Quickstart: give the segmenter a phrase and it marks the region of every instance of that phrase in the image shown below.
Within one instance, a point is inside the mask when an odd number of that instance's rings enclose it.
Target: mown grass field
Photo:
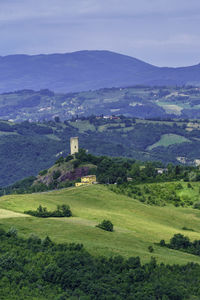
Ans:
[[[83,243],[86,249],[94,255],[103,255],[107,256],[116,255],[121,255],[126,257],[135,256],[140,256],[143,262],[148,261],[152,255],[160,262],[181,264],[193,261],[200,263],[200,257],[181,252],[153,245],[163,239],[167,241],[176,233],[181,233],[190,237],[191,240],[200,239],[200,211],[189,208],[176,208],[173,206],[159,207],[146,205],[126,196],[116,194],[110,191],[107,187],[101,185],[65,189],[57,191],[43,193],[22,195],[13,195],[5,196],[0,198],[0,226],[7,229],[13,226],[19,230],[19,234],[26,237],[33,233],[43,237],[47,235],[55,242],[68,242]],[[72,218],[54,218],[44,219],[16,214],[31,209],[35,210],[40,204],[46,207],[50,210],[55,209],[57,204],[69,204],[73,214]],[[112,221],[114,225],[114,232],[106,232],[94,226],[104,219],[108,219]],[[151,244],[154,249],[154,253],[149,253],[148,248]],[[185,226],[195,231],[185,231],[181,229]]]

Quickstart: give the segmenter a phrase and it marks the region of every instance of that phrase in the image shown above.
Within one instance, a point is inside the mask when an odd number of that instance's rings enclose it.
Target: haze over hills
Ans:
[[[24,89],[44,89],[48,88],[57,92],[75,92],[108,87],[117,87],[135,85],[185,85],[189,84],[200,85],[200,65],[178,68],[157,67],[132,57],[108,51],[80,51],[76,52],[63,54],[35,55],[31,56],[27,55],[12,55],[0,57],[0,92],[7,92]]]
[[[64,121],[78,116],[82,118],[93,115],[99,116],[103,114],[104,116],[119,115],[123,115],[127,117],[133,117],[145,119],[159,119],[175,118],[184,119],[195,119],[200,118],[200,88],[191,86],[177,87],[146,87],[134,86],[126,88],[107,88],[91,91],[71,93],[55,93],[47,89],[38,91],[28,90],[24,90],[0,94],[0,119],[8,120],[18,122],[29,120],[33,122],[48,120],[52,120],[57,117]]]

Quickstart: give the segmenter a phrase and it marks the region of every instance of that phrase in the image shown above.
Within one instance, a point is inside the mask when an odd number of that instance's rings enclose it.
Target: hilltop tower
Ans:
[[[70,140],[70,145],[71,155],[73,155],[79,151],[78,138],[79,137],[71,137]]]

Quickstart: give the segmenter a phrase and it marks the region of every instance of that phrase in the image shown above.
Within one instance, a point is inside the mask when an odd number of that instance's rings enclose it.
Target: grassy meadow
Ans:
[[[13,226],[18,229],[21,236],[27,237],[32,233],[36,234],[43,238],[47,235],[55,242],[83,243],[86,249],[93,255],[103,255],[107,256],[116,255],[121,255],[125,257],[136,256],[140,256],[143,262],[149,261],[150,257],[154,256],[159,262],[174,263],[200,262],[200,257],[181,252],[153,245],[163,239],[167,241],[176,233],[181,233],[190,237],[191,240],[200,239],[200,211],[189,208],[183,208],[171,206],[159,207],[146,205],[138,201],[126,196],[116,194],[109,190],[106,186],[97,185],[75,188],[71,188],[49,192],[33,194],[15,195],[4,196],[0,198],[0,227],[7,229]],[[26,210],[36,210],[40,204],[50,210],[55,209],[58,204],[69,204],[73,214],[72,218],[51,218],[45,219],[28,216],[22,213]],[[95,227],[95,226],[104,219],[110,219],[114,225],[114,232],[107,232]],[[149,253],[148,248],[151,245],[154,249],[154,253]],[[194,231],[186,231],[182,230],[183,226],[191,229]]]
[[[168,147],[170,145],[178,144],[186,142],[190,142],[190,140],[186,138],[183,136],[182,136],[175,134],[166,134],[162,135],[159,141],[148,147],[148,150],[151,150],[157,147],[161,146]]]

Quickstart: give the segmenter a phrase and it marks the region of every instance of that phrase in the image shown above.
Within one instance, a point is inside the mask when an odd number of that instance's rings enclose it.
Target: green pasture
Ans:
[[[200,211],[188,208],[176,208],[172,206],[160,207],[146,205],[126,196],[115,194],[106,187],[101,185],[89,186],[65,189],[51,192],[32,194],[4,196],[0,198],[0,226],[7,229],[13,226],[19,230],[19,234],[26,237],[33,233],[43,237],[47,235],[55,242],[83,243],[86,249],[94,255],[103,255],[107,256],[116,255],[122,255],[126,257],[139,255],[143,262],[148,261],[152,255],[160,262],[181,264],[193,261],[200,263],[199,257],[178,251],[162,248],[154,244],[163,239],[167,241],[176,233],[186,234],[191,240],[200,239]],[[51,218],[45,219],[27,216],[22,214],[25,210],[35,210],[40,204],[51,210],[55,209],[58,204],[69,204],[73,214],[72,218]],[[106,232],[94,226],[104,219],[108,219],[112,221],[114,225],[114,232]],[[183,226],[191,228],[195,231],[182,231]],[[154,249],[153,253],[148,253],[148,246],[152,245]]]
[[[91,131],[95,131],[95,126],[93,124],[89,124],[91,123],[87,120],[83,120],[85,121],[70,122],[71,125],[79,130],[80,133],[82,133],[89,130]]]
[[[0,136],[7,135],[18,135],[18,133],[16,132],[12,132],[0,131]]]
[[[190,142],[190,140],[186,138],[183,136],[182,136],[175,134],[163,134],[160,139],[159,141],[148,147],[148,150],[152,150],[154,148],[161,146],[168,147],[170,145],[182,143],[186,142]]]
[[[178,116],[179,115],[181,115],[181,111],[184,109],[189,109],[192,107],[188,104],[190,103],[185,103],[180,101],[176,102],[176,101],[171,102],[167,101],[168,102],[159,101],[157,102],[156,103],[156,104],[162,107],[166,112],[166,113],[170,113],[174,114]]]

